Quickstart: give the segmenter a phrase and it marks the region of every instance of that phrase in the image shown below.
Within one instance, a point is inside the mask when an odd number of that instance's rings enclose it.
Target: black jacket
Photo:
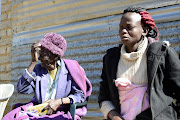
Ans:
[[[158,120],[176,120],[177,118],[177,111],[175,111],[172,105],[174,97],[179,103],[180,99],[180,61],[175,52],[172,48],[167,46],[164,42],[156,42],[151,44],[148,48],[147,55],[147,62],[148,82],[148,86],[150,101],[150,109],[148,109],[141,113],[135,118],[138,120],[145,120],[149,119]],[[118,90],[115,85],[114,81],[116,78],[116,76],[118,64],[120,57],[120,50],[122,45],[118,45],[120,46],[109,49],[103,59],[103,67],[102,74],[101,76],[102,80],[100,83],[100,93],[98,99],[100,106],[102,102],[106,100],[112,101],[112,102],[115,107],[116,111],[120,113],[120,103],[119,99]]]

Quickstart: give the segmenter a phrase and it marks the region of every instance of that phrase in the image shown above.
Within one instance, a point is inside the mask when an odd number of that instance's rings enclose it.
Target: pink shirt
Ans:
[[[138,114],[147,109],[148,107],[149,109],[149,97],[147,93],[147,85],[135,85],[131,83],[132,82],[125,78],[119,78],[115,80],[115,84],[119,91],[120,102],[121,106],[121,114],[125,120],[134,120]]]

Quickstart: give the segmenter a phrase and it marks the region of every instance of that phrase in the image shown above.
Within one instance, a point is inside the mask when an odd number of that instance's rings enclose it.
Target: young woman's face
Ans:
[[[122,16],[119,27],[119,33],[122,43],[123,44],[127,46],[132,47],[139,41],[144,33],[144,32],[141,22],[141,18],[140,14],[133,12],[130,12],[126,13]]]
[[[48,50],[42,47],[41,46],[41,50],[39,52],[39,59],[41,62],[42,67],[43,67],[50,71],[55,69],[56,67],[57,62],[58,58],[58,56],[52,53]]]

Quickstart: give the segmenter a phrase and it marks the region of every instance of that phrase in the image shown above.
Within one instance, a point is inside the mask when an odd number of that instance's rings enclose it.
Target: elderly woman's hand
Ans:
[[[37,51],[41,50],[40,46],[41,48],[41,44],[34,42],[32,46],[31,47],[31,52],[32,60],[28,68],[28,69],[31,74],[35,66],[38,61],[38,55]]]
[[[49,103],[45,108],[44,107],[42,111],[47,110],[48,110],[47,115],[52,115],[53,113],[54,111],[55,113],[58,108],[58,106],[59,108],[62,103],[61,99],[54,99],[56,100],[51,99],[46,101],[44,101]]]
[[[41,46],[41,44],[34,42],[32,46],[31,45],[31,50],[32,62],[38,62],[38,55],[37,51],[39,51]]]

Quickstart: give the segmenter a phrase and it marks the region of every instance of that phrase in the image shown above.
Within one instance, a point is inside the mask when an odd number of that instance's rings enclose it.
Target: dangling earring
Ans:
[[[142,34],[141,37],[139,41],[136,43],[138,43],[142,40],[144,40],[144,36]]]
[[[145,36],[143,35],[142,34],[141,39],[144,40]]]

